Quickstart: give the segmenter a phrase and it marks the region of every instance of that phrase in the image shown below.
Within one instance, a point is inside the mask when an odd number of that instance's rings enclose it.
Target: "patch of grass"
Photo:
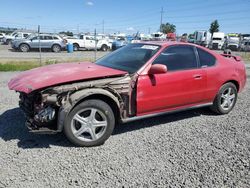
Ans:
[[[3,64],[0,64],[0,71],[23,71],[31,69],[38,67],[39,67],[39,64],[35,63],[22,63],[24,64],[18,63],[7,63]]]
[[[40,67],[40,64],[38,60],[32,59],[34,60],[24,60],[20,61],[16,60],[0,60],[0,71],[22,71],[29,70],[35,68]],[[63,63],[68,62],[66,63],[80,62],[91,61],[91,59],[87,59],[83,60],[79,59],[67,59],[63,60],[53,59],[47,59],[42,61],[42,66],[50,65],[52,64]]]

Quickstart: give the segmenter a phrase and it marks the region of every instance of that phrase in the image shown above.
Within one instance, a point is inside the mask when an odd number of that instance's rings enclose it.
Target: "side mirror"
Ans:
[[[167,66],[166,65],[158,64],[154,64],[154,66],[153,64],[149,70],[148,74],[152,75],[155,74],[162,74],[167,72]]]

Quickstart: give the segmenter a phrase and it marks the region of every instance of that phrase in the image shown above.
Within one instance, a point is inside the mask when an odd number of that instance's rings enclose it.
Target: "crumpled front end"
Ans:
[[[128,75],[120,77],[100,79],[74,83],[45,88],[44,90],[38,90],[28,93],[20,92],[20,100],[19,104],[21,108],[25,114],[27,120],[26,125],[32,132],[41,133],[54,133],[61,132],[63,128],[64,121],[67,115],[70,111],[78,102],[82,100],[86,97],[93,95],[105,95],[115,102],[117,105],[118,113],[124,118],[129,116],[129,114],[135,113],[130,109],[135,109],[131,105],[132,94],[131,77]]]
[[[26,117],[26,125],[29,129],[30,130],[34,132],[38,132],[46,133],[46,132],[50,133],[57,132],[56,129],[57,129],[56,124],[57,111],[59,107],[52,103],[45,102],[41,93],[32,93],[28,94],[24,93],[20,93],[20,98],[19,105]]]

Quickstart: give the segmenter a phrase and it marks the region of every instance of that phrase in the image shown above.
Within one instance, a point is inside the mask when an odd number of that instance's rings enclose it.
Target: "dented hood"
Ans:
[[[55,85],[71,82],[98,78],[114,76],[122,75],[126,74],[126,72],[102,66],[93,63],[87,62],[82,63],[65,63],[50,65],[22,72],[17,76],[10,80],[8,84],[9,89],[21,92],[27,93],[27,94],[35,90]]]

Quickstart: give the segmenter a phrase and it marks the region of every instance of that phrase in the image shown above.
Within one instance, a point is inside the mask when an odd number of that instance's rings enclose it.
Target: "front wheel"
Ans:
[[[220,88],[220,89],[213,103],[213,105],[211,108],[212,110],[218,114],[226,114],[230,112],[233,108],[234,107],[237,100],[237,90],[236,85],[230,82],[225,84]]]
[[[21,44],[19,47],[19,50],[22,52],[28,52],[30,49],[29,45],[25,44]]]
[[[60,45],[56,44],[55,43],[52,47],[52,51],[56,53],[60,52],[61,50],[61,49]]]
[[[67,138],[74,144],[78,146],[83,146],[88,147],[101,145],[109,138],[113,131],[115,124],[115,119],[114,114],[110,106],[106,103],[100,100],[87,100],[77,105],[69,114],[66,119],[64,128],[64,132]]]

